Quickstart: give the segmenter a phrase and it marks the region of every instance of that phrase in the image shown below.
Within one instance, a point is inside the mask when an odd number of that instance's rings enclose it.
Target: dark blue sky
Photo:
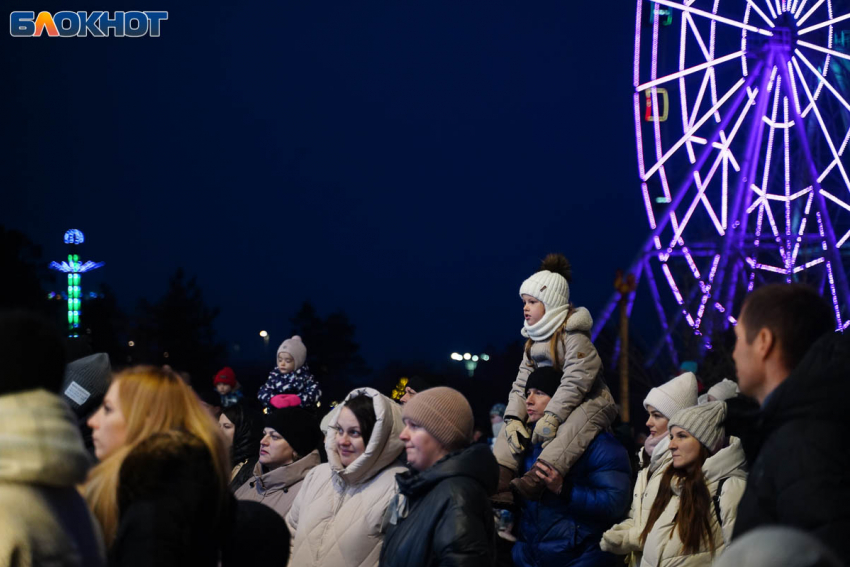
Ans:
[[[573,300],[598,313],[611,292],[614,270],[627,267],[647,232],[638,189],[630,101],[635,5],[621,2],[607,8],[564,2],[294,2],[159,1],[149,4],[83,1],[73,4],[17,2],[6,10],[170,10],[159,39],[15,38],[3,34],[0,47],[3,82],[0,121],[0,224],[19,229],[44,246],[47,261],[63,255],[62,234],[71,227],[86,233],[84,258],[108,263],[85,283],[108,282],[128,308],[142,295],[154,299],[165,291],[167,276],[179,266],[197,276],[209,303],[220,306],[219,336],[259,355],[259,329],[269,329],[275,346],[290,329],[289,319],[304,299],[312,300],[322,315],[343,308],[353,321],[367,362],[375,369],[393,359],[440,359],[454,350],[475,350],[516,339],[522,324],[517,288],[548,251],[563,251],[574,262]]]

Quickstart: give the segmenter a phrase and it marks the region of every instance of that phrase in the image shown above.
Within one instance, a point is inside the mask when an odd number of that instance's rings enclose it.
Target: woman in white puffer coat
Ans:
[[[672,464],[663,475],[642,536],[643,548],[641,567],[709,567],[731,539],[738,504],[746,486],[745,457],[740,440],[733,437],[725,444],[723,422],[726,415],[726,404],[722,402],[712,402],[680,411],[669,421]]]
[[[289,565],[300,567],[316,566],[329,567],[374,567],[378,565],[383,537],[381,526],[385,511],[396,492],[395,475],[407,469],[398,459],[405,447],[399,436],[403,428],[400,406],[374,389],[361,388],[351,392],[343,404],[333,411],[325,441],[329,462],[315,467],[307,476],[286,518],[292,537],[292,548]]]
[[[679,411],[697,404],[698,386],[694,373],[686,372],[660,386],[652,388],[644,401],[644,406],[649,416],[647,424],[650,434],[639,454],[640,469],[635,483],[631,508],[628,518],[606,531],[600,544],[602,550],[619,555],[629,555],[628,562],[629,567],[636,567],[640,564],[642,547],[640,539],[661,480],[672,460],[668,449],[670,438],[668,427],[669,420]]]

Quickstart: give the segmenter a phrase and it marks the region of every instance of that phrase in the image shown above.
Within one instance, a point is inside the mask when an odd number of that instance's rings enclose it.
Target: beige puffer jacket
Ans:
[[[674,523],[679,505],[678,486],[674,479],[673,490],[674,494],[664,511],[655,523],[648,536],[643,551],[641,567],[709,567],[712,562],[725,548],[726,543],[730,541],[737,512],[737,507],[746,487],[745,456],[739,438],[732,437],[728,446],[706,460],[703,466],[703,471],[709,492],[714,500],[721,479],[726,479],[722,486],[719,502],[722,523],[718,523],[713,501],[709,514],[715,548],[714,558],[706,546],[698,553],[685,556],[678,529]]]
[[[377,421],[364,453],[347,467],[343,469],[335,442],[336,426],[342,404],[333,413],[326,438],[326,446],[329,462],[321,465],[310,472],[286,519],[293,539],[289,565],[295,567],[374,567],[378,565],[383,537],[381,526],[385,511],[396,492],[395,475],[407,469],[397,461],[405,446],[399,438],[402,429],[401,406],[372,388],[362,388],[352,392],[347,399],[359,394],[364,394],[372,398]]]
[[[0,567],[54,566],[59,567],[98,567],[106,564],[106,553],[99,527],[76,486],[84,481],[89,467],[89,459],[70,409],[60,397],[45,390],[32,390],[0,396]]]
[[[557,345],[558,355],[563,362],[563,375],[560,385],[546,408],[547,412],[555,414],[563,424],[569,416],[583,401],[594,385],[597,377],[602,371],[602,362],[589,336],[593,324],[592,317],[586,308],[578,307],[566,321],[565,331]],[[505,415],[515,417],[525,422],[527,418],[525,387],[528,376],[535,369],[530,364],[530,360],[524,355],[516,378],[511,389]],[[553,365],[549,340],[533,343],[530,350],[530,356],[536,367],[544,367]]]
[[[317,449],[291,464],[282,466],[269,472],[263,472],[262,464],[258,461],[255,465],[252,478],[240,487],[235,493],[235,497],[239,500],[247,500],[259,502],[272,508],[285,519],[296,497],[303,485],[303,481],[309,472],[322,462]]]
[[[645,450],[641,448],[640,455],[642,468],[638,474],[634,488],[631,509],[627,519],[613,527],[603,534],[601,545],[603,550],[619,555],[625,555],[630,554],[628,567],[637,567],[641,560],[641,554],[640,536],[643,531],[663,475],[672,461],[669,449],[669,434],[659,441],[654,451],[651,459],[647,459]]]

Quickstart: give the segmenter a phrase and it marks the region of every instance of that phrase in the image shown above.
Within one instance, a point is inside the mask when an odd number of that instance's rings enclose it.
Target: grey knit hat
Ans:
[[[448,387],[435,387],[418,394],[411,399],[403,408],[403,418],[412,420],[419,425],[450,451],[458,450],[466,447],[471,443],[474,423],[473,413],[470,405],[464,396],[458,391]]]
[[[668,423],[669,431],[674,427],[680,427],[694,437],[711,452],[715,450],[725,435],[724,422],[727,412],[726,402],[717,401],[691,407],[678,411]]]
[[[73,361],[66,366],[64,380],[60,393],[80,420],[85,418],[100,405],[108,389],[111,378],[111,367],[109,358],[106,353],[98,353]]]

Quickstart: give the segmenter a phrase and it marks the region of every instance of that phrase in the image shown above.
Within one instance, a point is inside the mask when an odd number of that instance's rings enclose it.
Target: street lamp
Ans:
[[[259,335],[263,338],[264,344],[264,348],[266,349],[268,348],[269,340],[269,334],[264,330],[260,330]]]
[[[465,367],[467,370],[470,377],[474,376],[474,372],[479,362],[486,361],[490,359],[489,355],[483,353],[479,355],[473,355],[467,352],[462,355],[454,351],[450,356],[450,359],[457,362],[463,362]]]

